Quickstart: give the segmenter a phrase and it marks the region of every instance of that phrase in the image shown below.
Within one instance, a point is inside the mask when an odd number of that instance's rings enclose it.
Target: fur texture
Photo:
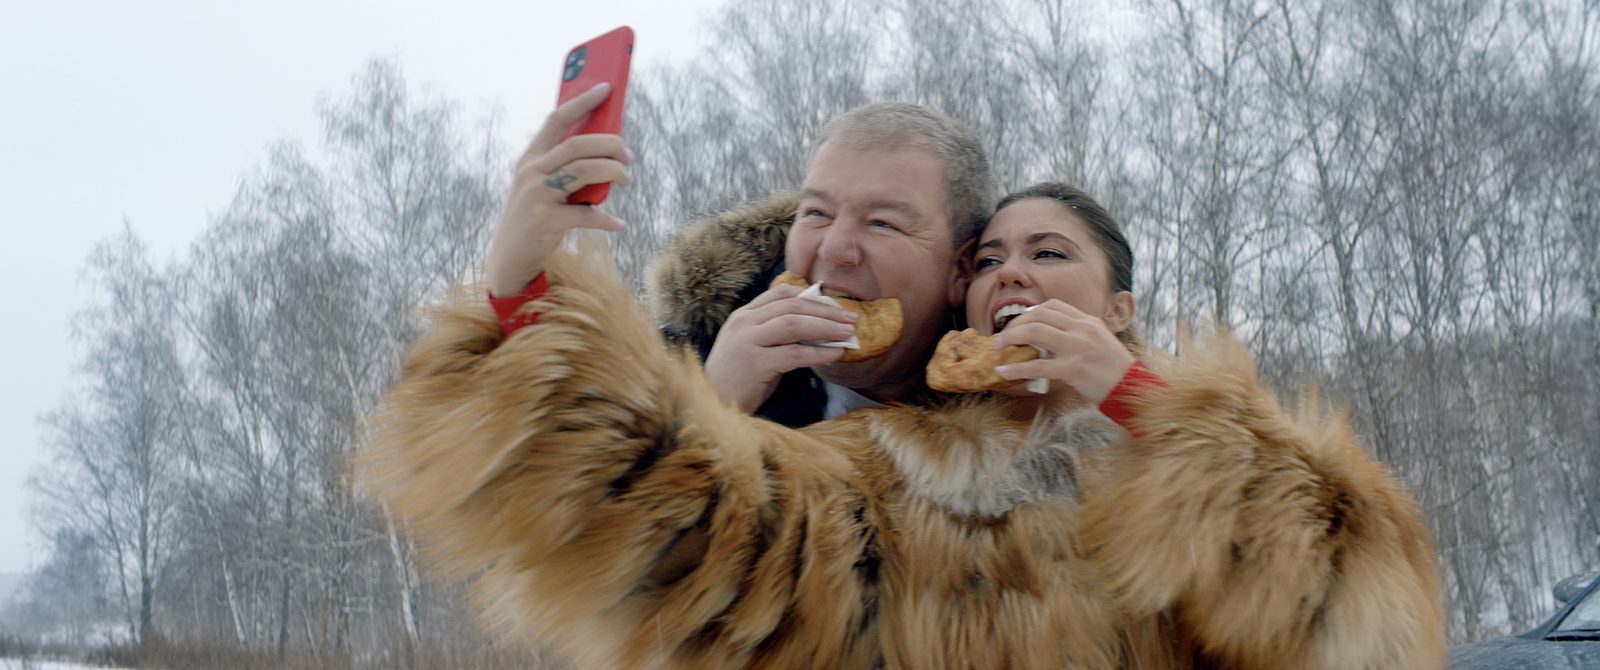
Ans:
[[[729,212],[703,219],[690,225],[651,268],[649,284],[657,319],[667,332],[683,335],[694,341],[711,341],[731,311],[739,305],[738,297],[762,279],[784,256],[786,237],[798,204],[798,195],[786,194],[751,204]]]
[[[1172,386],[1145,396],[1136,440],[1089,411],[1019,423],[996,400],[961,401],[931,410],[901,407],[862,410],[797,432],[746,416],[719,401],[692,357],[666,347],[653,324],[595,252],[552,260],[542,320],[505,341],[480,291],[469,291],[438,311],[379,412],[359,463],[361,485],[404,519],[445,575],[472,579],[478,605],[495,629],[559,650],[581,668],[1439,668],[1444,660],[1442,617],[1432,552],[1416,508],[1385,470],[1362,453],[1341,421],[1307,412],[1285,413],[1259,384],[1244,347],[1225,337],[1160,370]]]

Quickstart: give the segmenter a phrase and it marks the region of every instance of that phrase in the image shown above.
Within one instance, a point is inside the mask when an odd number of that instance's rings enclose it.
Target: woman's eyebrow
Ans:
[[[1058,232],[1049,231],[1032,234],[1028,237],[1026,243],[1031,246],[1049,238],[1057,238],[1065,242],[1074,246],[1078,246],[1076,242],[1065,235]]]
[[[1056,238],[1074,246],[1078,246],[1076,242],[1065,235],[1058,232],[1049,231],[1032,234],[1025,239],[1025,246],[1029,246],[1037,244],[1045,239]],[[978,245],[977,249],[998,248],[1003,248],[1005,245],[1003,239],[997,237],[989,240]]]

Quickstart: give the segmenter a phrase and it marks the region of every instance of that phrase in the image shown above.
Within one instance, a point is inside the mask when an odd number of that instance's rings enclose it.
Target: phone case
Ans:
[[[561,104],[603,82],[610,82],[612,89],[608,98],[587,117],[568,130],[563,139],[579,134],[620,134],[635,34],[629,26],[622,26],[573,48],[563,63],[562,80],[557,105]],[[567,197],[567,203],[597,205],[604,201],[610,190],[610,182],[585,186]]]

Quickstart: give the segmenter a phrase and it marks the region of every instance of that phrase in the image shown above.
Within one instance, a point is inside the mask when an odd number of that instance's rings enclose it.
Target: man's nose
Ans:
[[[817,253],[818,259],[829,265],[840,267],[856,266],[861,262],[860,237],[861,232],[859,222],[844,218],[838,218],[828,226]]]

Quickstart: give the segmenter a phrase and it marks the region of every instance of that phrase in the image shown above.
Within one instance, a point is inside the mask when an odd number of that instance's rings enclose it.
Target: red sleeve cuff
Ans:
[[[1149,388],[1163,388],[1167,386],[1166,382],[1150,370],[1143,361],[1136,361],[1125,373],[1121,379],[1099,406],[1100,412],[1124,428],[1132,431],[1130,424],[1135,412],[1128,402],[1143,390]]]
[[[532,325],[538,322],[540,315],[537,311],[520,309],[527,303],[542,297],[548,292],[549,286],[545,273],[541,271],[520,293],[499,299],[486,292],[488,300],[498,319],[504,336],[508,337],[521,328]]]

